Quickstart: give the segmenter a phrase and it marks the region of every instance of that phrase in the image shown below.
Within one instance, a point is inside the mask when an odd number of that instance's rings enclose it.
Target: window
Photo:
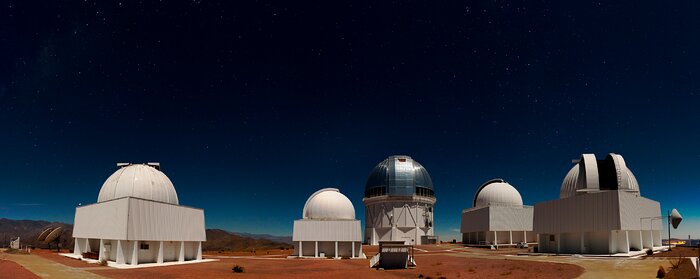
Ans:
[[[140,249],[143,250],[149,250],[149,244],[145,243],[141,243],[140,245]]]
[[[554,235],[550,235],[549,237],[549,241],[555,241],[555,236]]]

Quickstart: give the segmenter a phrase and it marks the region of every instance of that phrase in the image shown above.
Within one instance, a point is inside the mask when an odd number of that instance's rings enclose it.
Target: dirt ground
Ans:
[[[673,247],[671,251],[662,252],[654,254],[649,257],[696,257],[700,256],[698,252],[698,248],[694,247]]]
[[[420,246],[414,251],[418,267],[414,269],[396,270],[378,270],[369,268],[369,260],[295,259],[285,259],[293,250],[281,250],[258,251],[254,254],[249,252],[206,252],[205,258],[216,259],[220,261],[213,262],[162,267],[134,269],[118,269],[102,267],[63,257],[49,251],[39,251],[34,254],[72,267],[81,268],[102,276],[113,278],[142,278],[146,279],[163,278],[229,278],[233,277],[252,278],[418,278],[421,274],[425,277],[437,278],[441,277],[452,278],[492,278],[496,277],[513,278],[575,278],[583,272],[583,268],[575,265],[555,263],[522,261],[503,259],[487,259],[456,257],[452,255],[458,253],[448,247],[432,246]],[[369,258],[376,253],[377,248],[364,246],[363,250]],[[236,274],[230,269],[235,265],[244,267],[244,272]],[[497,251],[501,253],[517,254],[517,251]]]
[[[26,279],[39,279],[40,277],[29,271],[20,265],[12,261],[0,259],[0,278]]]

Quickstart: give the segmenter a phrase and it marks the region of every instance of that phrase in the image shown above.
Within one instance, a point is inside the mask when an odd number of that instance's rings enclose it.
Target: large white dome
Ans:
[[[523,204],[522,198],[519,192],[511,185],[501,179],[492,179],[481,185],[474,198],[473,207],[481,207],[491,205],[509,205],[522,206]]]
[[[350,200],[337,189],[333,188],[325,188],[316,192],[309,197],[303,209],[303,219],[328,219],[355,220],[355,210]]]
[[[560,198],[565,198],[587,193],[609,190],[615,190],[639,193],[639,186],[635,177],[631,171],[627,166],[622,156],[614,153],[610,153],[602,160],[597,160],[594,154],[582,154],[582,156],[567,174],[562,183],[560,190]]]
[[[108,178],[103,185],[99,193],[98,202],[102,202],[125,197],[133,197],[173,204],[179,204],[177,194],[172,183],[166,175],[155,167],[159,165],[134,164],[130,164],[121,167]]]

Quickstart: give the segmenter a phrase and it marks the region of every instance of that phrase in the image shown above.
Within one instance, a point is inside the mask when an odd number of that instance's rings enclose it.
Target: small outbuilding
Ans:
[[[312,257],[357,258],[366,258],[362,251],[361,221],[355,219],[355,212],[354,207],[350,200],[337,189],[333,188],[324,188],[312,194],[307,200],[303,208],[302,219],[294,220],[293,237],[295,255],[299,257]]]
[[[137,164],[120,163],[117,170],[104,183],[99,193],[97,203],[76,207],[73,234],[75,241],[74,251],[72,257],[81,258],[92,253],[97,253],[97,260],[106,260],[109,264],[118,266],[126,264],[134,266],[147,263],[158,265],[167,262],[181,262],[202,260],[202,242],[206,240],[203,210],[179,205],[178,197],[172,182],[160,169],[160,163]]]
[[[537,237],[533,231],[533,207],[524,205],[520,193],[511,185],[502,179],[492,179],[481,185],[476,192],[471,207],[462,211],[461,222],[462,244],[471,245],[492,245],[496,246],[513,245],[520,243],[532,243],[537,241]]]

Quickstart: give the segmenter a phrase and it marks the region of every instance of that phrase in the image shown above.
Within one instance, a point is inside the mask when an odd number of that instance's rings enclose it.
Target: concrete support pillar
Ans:
[[[80,245],[80,239],[78,238],[76,238],[74,242],[74,255],[76,255],[81,256],[83,252],[82,251]]]
[[[318,246],[318,241],[315,241],[315,257],[319,257]]]
[[[512,231],[509,231],[509,244],[513,245],[511,244],[513,244],[512,237]]]
[[[416,223],[415,232],[415,238],[414,245],[421,245],[422,243],[421,236],[419,232],[420,232],[420,228],[419,228]]]
[[[372,233],[370,241],[368,244],[369,245],[377,245],[376,238],[377,240],[376,230],[377,229],[373,227],[372,229]]]
[[[180,241],[178,259],[179,262],[184,262],[185,260],[185,243],[184,241]]]
[[[558,233],[556,236],[557,253],[557,254],[561,253],[561,244],[560,246],[561,240],[561,233]]]
[[[301,257],[303,256],[303,249],[302,245],[304,243],[301,241],[299,241],[299,245],[298,248],[299,246],[298,256]]]
[[[352,248],[352,258],[358,257],[357,256],[355,253],[355,242],[351,242]]]
[[[358,257],[362,255],[363,251],[362,253],[362,243],[360,243],[359,248],[359,250]]]
[[[630,249],[629,240],[629,231],[625,231],[624,238],[625,236],[625,242],[623,243],[624,247],[626,247],[624,252],[629,253]]]
[[[106,253],[105,243],[104,239],[100,239],[99,244],[98,259],[99,261],[104,260],[106,260],[109,256],[110,255],[105,255]]]
[[[498,246],[497,231],[494,231],[494,246],[495,244],[497,248]]]
[[[335,258],[339,258],[338,253],[338,243],[339,242],[335,241]]]
[[[133,246],[131,258],[131,265],[138,265],[138,257],[139,247],[139,241],[134,241],[133,244]]]
[[[613,231],[609,231],[608,236],[608,246],[609,254],[612,254],[614,250],[612,249],[614,249],[612,243],[613,245],[613,237],[616,237],[613,235]]]
[[[200,240],[197,245],[196,260],[202,260],[202,243]]]
[[[116,263],[119,264],[125,264],[124,252],[122,240],[117,240],[117,247]]]
[[[529,242],[527,238],[527,231],[523,231],[523,235],[524,239],[523,237],[523,242],[527,243]]]
[[[85,245],[84,252],[91,252],[91,248],[89,243],[89,239],[87,238],[85,238],[84,241],[85,241]]]
[[[158,254],[157,259],[157,263],[161,264],[162,263],[164,262],[164,243],[163,241],[159,241]]]

